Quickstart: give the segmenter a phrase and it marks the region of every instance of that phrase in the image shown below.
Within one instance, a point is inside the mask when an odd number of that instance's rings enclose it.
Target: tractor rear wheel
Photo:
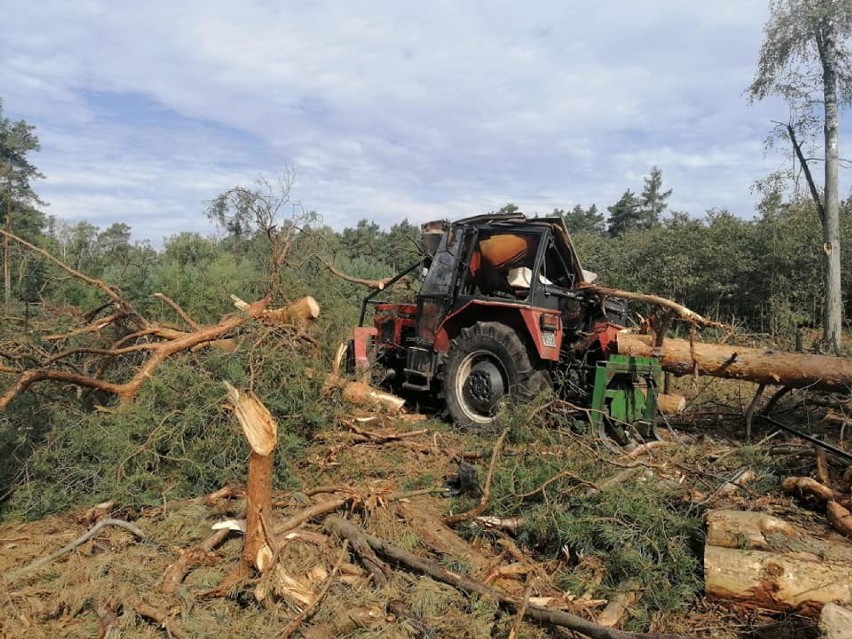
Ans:
[[[460,428],[488,430],[494,424],[499,407],[506,401],[526,401],[549,385],[549,378],[546,372],[535,367],[530,354],[517,332],[509,326],[496,322],[480,322],[462,330],[458,337],[452,341],[443,376],[443,386],[447,410],[454,423]]]

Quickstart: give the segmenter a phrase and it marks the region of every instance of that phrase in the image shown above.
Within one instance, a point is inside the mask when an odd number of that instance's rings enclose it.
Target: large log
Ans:
[[[847,564],[852,569],[852,544],[837,536],[833,538],[825,534],[812,534],[780,518],[756,511],[741,511],[721,509],[708,512],[705,517],[707,528],[705,541],[707,545],[735,549],[763,550],[778,553],[807,553],[829,563]]]
[[[707,532],[704,557],[705,591],[708,597],[736,602],[744,605],[816,616],[824,604],[831,602],[852,603],[852,545],[841,539],[829,539],[821,535],[814,535],[785,521],[762,513],[719,510],[706,514]]]
[[[824,604],[839,601],[846,605],[852,604],[852,568],[804,558],[791,554],[787,555],[755,550],[743,550],[706,546],[704,558],[706,596],[710,598],[736,601],[744,605],[781,611],[795,610],[799,614],[816,616]]]
[[[679,376],[694,373],[719,377],[746,380],[758,383],[800,388],[806,387],[826,391],[847,391],[852,388],[852,358],[848,358],[787,352],[770,349],[735,346],[668,338],[656,350],[651,336],[623,333],[618,334],[618,352],[624,355],[644,357],[659,357],[663,369]]]

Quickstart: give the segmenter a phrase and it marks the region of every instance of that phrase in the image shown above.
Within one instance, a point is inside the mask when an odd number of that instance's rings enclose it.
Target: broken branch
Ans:
[[[329,262],[321,258],[318,258],[327,269],[335,276],[349,282],[369,287],[374,289],[383,290],[388,283],[394,278],[390,277],[376,280],[361,278],[349,275],[341,271]]]
[[[84,543],[95,537],[102,529],[108,526],[114,526],[126,529],[138,539],[145,539],[145,533],[132,523],[123,520],[107,518],[102,520],[97,523],[89,530],[59,550],[33,562],[22,568],[7,574],[3,577],[8,581],[12,581],[25,574],[33,571],[47,565],[61,556],[70,552]]]
[[[441,582],[452,586],[468,594],[472,593],[491,600],[497,600],[519,612],[523,606],[523,601],[519,598],[508,595],[496,589],[467,577],[450,572],[438,564],[412,554],[399,548],[380,538],[364,533],[364,538],[373,550],[403,565],[407,568],[427,575]],[[568,612],[530,603],[524,611],[524,617],[528,617],[540,622],[552,624],[573,630],[593,639],[683,639],[679,634],[633,633],[605,627]]]
[[[680,318],[685,321],[703,326],[722,329],[727,328],[724,324],[707,319],[683,305],[663,297],[611,288],[592,284],[582,284],[580,288],[605,296],[621,298],[662,307],[671,310]]]
[[[485,509],[490,498],[491,488],[494,473],[497,461],[504,442],[509,432],[510,427],[506,427],[498,438],[493,447],[491,460],[481,498],[478,504],[472,509],[466,512],[446,517],[443,522],[447,525],[451,525],[472,519],[481,514]]]

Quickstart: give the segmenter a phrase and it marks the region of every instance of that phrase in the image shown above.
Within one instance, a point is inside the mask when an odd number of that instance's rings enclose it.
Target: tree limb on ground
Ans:
[[[138,599],[129,599],[127,603],[140,616],[154,621],[167,632],[169,636],[178,639],[185,639],[188,635],[181,625],[166,612],[156,607]]]
[[[496,600],[518,612],[523,609],[523,599],[506,594],[496,589],[467,577],[450,572],[434,562],[417,556],[401,549],[380,538],[361,532],[365,540],[374,551],[416,572],[425,574],[441,582],[452,586],[468,594],[475,594],[490,600]],[[594,639],[683,639],[681,635],[649,633],[633,633],[605,627],[568,612],[529,603],[523,612],[524,617],[533,619],[539,622],[564,627]],[[343,531],[355,526],[344,520],[340,520],[334,525]]]
[[[504,442],[511,428],[506,426],[494,445],[485,484],[483,490],[479,503],[472,509],[466,512],[446,517],[443,522],[447,525],[450,525],[473,519],[482,513],[485,509],[490,498],[491,488],[494,472]]]
[[[120,527],[126,529],[138,539],[145,539],[145,533],[135,525],[129,522],[123,520],[107,518],[100,521],[85,533],[72,541],[68,544],[59,550],[35,561],[22,568],[7,574],[2,578],[10,582],[24,575],[47,565],[56,559],[70,552],[84,543],[95,537],[103,528],[110,526]]]

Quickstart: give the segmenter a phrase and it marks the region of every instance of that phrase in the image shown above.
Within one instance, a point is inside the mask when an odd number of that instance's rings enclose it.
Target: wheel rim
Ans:
[[[459,400],[460,406],[470,420],[480,423],[488,423],[492,421],[495,408],[503,398],[507,395],[508,383],[506,372],[500,361],[487,351],[477,351],[467,355],[460,364],[455,381],[456,396]]]

